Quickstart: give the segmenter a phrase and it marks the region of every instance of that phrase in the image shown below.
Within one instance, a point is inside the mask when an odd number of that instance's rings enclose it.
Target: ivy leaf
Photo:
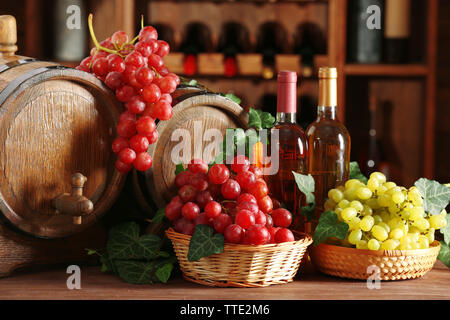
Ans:
[[[335,237],[339,239],[345,239],[349,226],[343,222],[339,222],[337,214],[333,211],[327,211],[322,213],[319,219],[319,221],[314,233],[314,245],[317,245],[325,241],[330,237]]]
[[[198,85],[197,80],[193,79],[192,79],[188,81],[183,81],[181,84],[189,86],[196,86]]]
[[[101,272],[112,272],[113,274],[117,274],[117,269],[115,265],[113,260],[110,259],[107,253],[100,255],[100,261],[102,265],[101,268]]]
[[[166,255],[166,253],[160,253],[159,251],[161,244],[161,239],[157,236],[153,234],[149,234],[139,237],[139,227],[137,223],[133,222],[128,222],[114,227],[110,230],[107,245],[107,252],[110,259],[121,259],[125,260],[134,259],[153,259],[161,255]]]
[[[262,126],[264,129],[268,129],[272,128],[273,125],[275,121],[275,118],[268,112],[262,112],[262,114],[260,115]]]
[[[292,171],[298,188],[305,196],[307,205],[301,208],[301,214],[305,216],[309,222],[314,218],[314,213],[316,205],[315,197],[313,193],[315,189],[315,183],[314,179],[310,174],[306,175],[300,174],[296,172]]]
[[[450,249],[449,245],[442,241],[440,241],[441,247],[438,257],[438,259],[442,262],[448,267],[450,268]]]
[[[262,112],[261,110],[257,109],[250,108],[249,111],[249,120],[247,126],[250,128],[254,128],[258,130],[272,128],[274,121],[275,123],[275,119],[270,113],[266,112]]]
[[[154,262],[148,262],[128,260],[117,260],[115,262],[118,271],[118,275],[125,281],[132,284],[151,284],[152,275],[154,271]]]
[[[355,162],[350,162],[349,171],[349,178],[352,179],[357,179],[363,182],[363,183],[367,183],[368,179],[361,173],[358,163],[354,161]]]
[[[444,236],[444,242],[448,245],[450,245],[450,214],[447,214],[445,218],[446,218],[447,223],[445,227],[440,229],[440,233]]]
[[[156,270],[155,274],[156,276],[161,282],[166,283],[170,277],[171,273],[173,269],[173,264],[171,263],[166,263],[161,267]]]
[[[175,171],[175,175],[177,175],[182,172],[185,171],[186,171],[186,170],[183,165],[184,164],[180,163],[176,165]]]
[[[438,214],[449,204],[450,200],[450,189],[444,185],[434,180],[429,180],[425,178],[420,178],[422,179],[417,180],[414,184],[419,190],[424,200],[423,203],[424,210],[434,215]]]
[[[224,248],[224,236],[218,233],[214,235],[214,230],[210,227],[206,225],[197,225],[195,228],[194,233],[190,241],[188,255],[188,261],[197,261],[204,257],[214,254],[222,253]]]
[[[241,99],[239,98],[235,95],[231,93],[223,94],[224,93],[219,93],[219,95],[223,96],[233,101],[238,104],[242,103],[241,102]]]
[[[165,208],[162,208],[158,209],[155,215],[152,219],[151,221],[154,223],[160,223],[164,220],[165,216]]]

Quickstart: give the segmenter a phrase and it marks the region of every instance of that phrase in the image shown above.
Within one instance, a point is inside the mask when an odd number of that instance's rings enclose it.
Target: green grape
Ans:
[[[402,221],[402,223],[398,228],[402,230],[405,235],[408,233],[409,229],[408,225],[405,220],[404,224]]]
[[[367,200],[366,200],[365,204],[369,206],[371,208],[375,210],[381,207],[380,206],[378,203],[377,198],[371,198]]]
[[[408,220],[410,216],[410,211],[408,210],[403,209],[405,210],[400,211],[400,215],[404,220]]]
[[[389,234],[389,238],[398,240],[403,237],[404,234],[402,230],[403,229],[397,228],[393,229]]]
[[[356,188],[349,188],[351,189],[346,189],[344,192],[344,198],[350,201],[356,200],[357,199],[356,194]]]
[[[396,186],[396,183],[391,181],[387,182],[386,182],[382,185],[388,190]]]
[[[366,232],[371,230],[374,224],[374,219],[372,216],[368,215],[369,216],[364,216],[359,224],[360,227],[363,231],[367,231]]]
[[[358,217],[354,217],[347,222],[347,223],[349,226],[349,230],[354,230],[359,229],[359,227],[361,219]]]
[[[348,207],[350,203],[348,200],[344,199],[342,200],[338,203],[338,207],[342,209],[344,209]]]
[[[332,199],[327,199],[324,204],[324,208],[326,211],[333,210],[335,208],[336,204]]]
[[[410,209],[410,213],[409,220],[415,221],[416,220],[422,219],[424,215],[424,211],[423,207],[419,206],[414,206],[414,207]]]
[[[357,212],[354,208],[350,207],[348,207],[342,210],[341,215],[345,222],[346,221],[350,221],[352,218],[357,216]]]
[[[411,186],[408,191],[412,193],[414,193],[420,195],[420,193],[419,189],[415,186]]]
[[[411,245],[411,249],[415,250],[416,249],[420,249],[420,243],[419,245],[418,240],[414,241],[413,241],[409,244]]]
[[[379,181],[380,183],[384,184],[386,182],[386,178],[384,174],[380,172],[374,172],[370,174],[370,179],[375,179]]]
[[[422,197],[418,196],[420,197],[416,197],[412,200],[411,201],[414,206],[421,206],[423,205],[423,201]]]
[[[349,233],[348,240],[351,244],[356,245],[356,244],[360,239],[361,241],[362,233],[361,229],[356,229]]]
[[[367,186],[372,192],[376,192],[374,191],[380,186],[380,182],[376,179],[369,179],[367,183]]]
[[[399,248],[397,249],[404,250],[411,250],[412,248],[410,244],[409,243],[407,244],[400,244]]]
[[[380,195],[377,199],[377,201],[380,207],[388,207],[391,203],[391,197],[385,193],[386,194]]]
[[[401,237],[400,240],[400,245],[409,245],[411,242],[410,236],[409,238],[407,235],[405,235]]]
[[[381,244],[380,249],[385,250],[394,250],[400,245],[400,241],[398,240],[392,239],[388,239]]]
[[[389,234],[390,230],[390,227],[384,222],[381,222],[377,223],[377,225],[383,227]]]
[[[356,248],[359,249],[368,249],[368,244],[366,240],[359,240],[356,244]]]
[[[356,200],[352,201],[351,201],[349,206],[355,209],[358,213],[361,212],[362,212],[363,208],[363,204],[360,202]]]
[[[346,189],[352,189],[360,186],[363,183],[360,180],[356,179],[350,179],[346,181],[345,186]]]
[[[409,230],[409,233],[414,233],[415,235],[415,233],[419,234],[420,232],[420,231],[417,227],[413,226],[411,226]]]
[[[428,232],[427,231],[426,235],[428,239],[429,243],[433,243],[435,240],[435,230],[434,228],[430,228]]]
[[[402,221],[401,218],[396,217],[391,219],[387,222],[387,223],[391,230],[399,227],[402,225]]]
[[[420,235],[419,238],[418,242],[420,246],[421,249],[424,249],[429,248],[429,243],[430,245],[428,237],[424,235]]]
[[[345,190],[345,186],[341,185],[336,188],[337,189],[343,193]]]
[[[342,211],[343,209],[339,207],[336,207],[334,211],[338,216]]]
[[[393,204],[389,205],[388,209],[389,213],[394,214],[398,213],[399,209],[396,204],[392,203]]]
[[[390,220],[390,216],[388,212],[386,211],[381,211],[380,214],[379,214],[382,219],[382,221],[387,222]]]
[[[367,244],[369,250],[379,250],[380,246],[379,240],[378,242],[376,239],[370,239]]]
[[[408,202],[404,202],[401,207],[404,210],[408,210],[413,208],[415,206],[412,203]]]
[[[373,211],[368,205],[364,204],[363,206],[363,210],[361,211],[361,215],[366,216],[372,215]]]
[[[419,233],[413,233],[409,232],[407,235],[410,239],[412,244],[412,242],[417,242],[419,238]]]
[[[369,188],[365,187],[359,187],[356,191],[356,196],[361,199],[363,200],[367,200],[367,199],[371,198],[372,194],[372,192]]]
[[[387,189],[382,185],[378,187],[375,190],[375,191],[378,196],[386,193]]]
[[[431,228],[438,229],[439,229],[445,226],[446,224],[446,219],[440,215],[432,215],[429,219],[429,223],[431,227]]]
[[[337,189],[330,189],[328,193],[328,197],[334,201],[335,203],[339,203],[343,198],[343,192],[341,190]]]
[[[386,230],[386,229],[379,225],[376,225],[372,227],[371,232],[374,237],[375,238],[380,241],[383,241],[387,239],[388,237],[388,233]]]
[[[413,226],[417,227],[420,231],[424,231],[430,227],[430,223],[426,219],[422,218],[414,221]]]
[[[373,217],[374,219],[374,223],[377,224],[381,222],[382,222],[382,218],[378,215],[374,215]]]
[[[391,188],[385,192],[389,195],[392,196],[392,194],[397,193],[395,192],[400,192],[402,191],[401,187],[398,186]]]
[[[392,201],[396,204],[400,204],[404,202],[405,200],[405,195],[401,192],[396,192],[392,194]]]

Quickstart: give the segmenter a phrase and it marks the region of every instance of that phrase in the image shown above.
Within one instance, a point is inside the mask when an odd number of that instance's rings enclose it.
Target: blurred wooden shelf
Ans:
[[[357,76],[386,76],[388,77],[395,76],[416,77],[425,76],[428,74],[429,70],[426,65],[418,64],[391,65],[389,64],[346,64],[344,67],[344,71],[346,75]]]

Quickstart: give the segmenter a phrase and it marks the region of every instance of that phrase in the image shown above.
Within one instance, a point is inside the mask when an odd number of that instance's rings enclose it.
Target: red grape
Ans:
[[[280,202],[276,199],[272,197],[271,198],[273,205],[273,210],[277,209],[282,207]]]
[[[266,227],[273,227],[274,223],[273,225],[273,219],[271,215],[270,214],[266,214]]]
[[[275,242],[278,243],[295,241],[295,238],[293,234],[290,229],[284,228],[280,228],[275,234]]]
[[[133,162],[136,158],[136,153],[133,149],[129,148],[124,148],[119,152],[118,157],[121,162],[125,164],[132,164]]]
[[[267,195],[259,199],[258,200],[258,205],[262,212],[267,213],[271,212],[273,208],[273,206],[272,199]]]
[[[194,201],[196,197],[197,193],[196,189],[193,186],[189,185],[185,185],[179,189],[179,195],[184,202]]]
[[[151,134],[147,135],[147,138],[149,142],[149,144],[152,144],[156,142],[158,137],[158,131],[156,130],[154,130]]]
[[[228,179],[223,185],[222,183],[221,192],[222,194],[225,199],[236,199],[239,195],[241,190],[240,186],[238,182],[232,179]]]
[[[161,40],[157,40],[158,45],[158,49],[156,52],[156,54],[162,57],[164,57],[169,53],[170,49],[169,44],[165,41]]]
[[[92,65],[92,69],[95,74],[99,76],[105,76],[108,72],[109,70],[108,65],[108,61],[107,59],[103,57],[104,58],[99,58],[95,59]]]
[[[175,230],[176,231],[182,233],[184,229],[185,224],[190,223],[192,223],[191,222],[183,217],[181,217],[174,221],[173,225]],[[181,216],[181,212],[180,210],[180,214]],[[168,220],[172,220],[174,219],[170,219]]]
[[[142,94],[145,101],[152,103],[156,102],[160,99],[161,95],[161,92],[158,86],[152,83],[152,84],[149,85],[144,87],[143,90]]]
[[[162,94],[161,93],[161,97],[160,100],[164,100],[171,104],[172,102],[172,96],[170,94],[166,93]]]
[[[170,220],[175,220],[181,217],[181,208],[182,208],[184,204],[181,199],[178,196],[173,198],[170,203],[166,205],[165,210],[165,216]]]
[[[127,148],[129,147],[129,143],[128,140],[122,137],[118,137],[113,141],[112,145],[112,149],[114,153],[118,154],[122,149]]]
[[[138,153],[147,151],[149,144],[148,139],[144,136],[137,134],[131,138],[129,142],[130,146],[134,151]]]
[[[139,114],[143,112],[145,110],[146,104],[142,97],[140,96],[133,96],[126,104],[126,108],[127,106],[128,111],[134,114]]]
[[[136,124],[136,128],[138,133],[144,136],[148,136],[152,134],[155,130],[156,126],[153,118],[152,118],[148,116],[142,116],[137,120]]]
[[[148,57],[152,52],[152,48],[150,44],[150,43],[143,41],[139,41],[135,46],[135,51],[139,52],[143,57]]]
[[[198,173],[193,175],[190,184],[195,187],[197,191],[205,191],[208,187],[208,182],[206,174],[202,173]]]
[[[273,211],[272,211],[271,215],[273,219],[273,222],[275,226],[282,227],[286,228],[290,226],[292,222],[292,215],[288,210],[281,208],[280,208]]]
[[[188,202],[184,204],[181,210],[182,215],[186,218],[186,219],[191,220],[195,219],[200,212],[200,209],[198,205],[193,202]]]
[[[223,164],[214,164],[209,170],[208,176],[210,181],[215,184],[222,184],[227,181],[230,175],[230,173],[227,167]]]
[[[212,202],[207,203],[204,209],[204,210],[206,214],[209,218],[216,218],[220,214],[222,210],[221,206],[218,202],[214,201],[210,201]]]
[[[129,40],[129,38],[125,31],[116,31],[111,37],[111,41],[117,45],[118,46],[120,46],[128,42]]]
[[[192,159],[190,163],[188,165],[188,170],[193,173],[205,173],[205,175],[208,171],[208,166],[206,162],[204,160],[200,159]]]
[[[238,204],[238,210],[247,210],[253,213],[253,214],[257,214],[259,212],[259,208],[257,204],[250,202],[242,202]]]
[[[198,214],[196,218],[194,220],[194,225],[202,224],[205,225],[209,225],[209,223],[210,219],[208,218],[204,212]]]
[[[160,70],[163,67],[164,63],[162,59],[159,55],[155,54],[150,54],[150,56],[148,56],[148,65],[155,68],[156,70]]]
[[[134,167],[139,171],[145,171],[149,169],[152,165],[152,157],[146,152],[141,152],[136,155],[136,159],[133,163]]]
[[[246,190],[249,190],[256,180],[255,176],[252,172],[246,171],[242,171],[237,174],[236,179],[242,188]]]
[[[161,120],[169,120],[171,117],[173,113],[173,110],[171,106],[168,102],[164,100],[159,100],[161,101],[156,102],[155,107],[156,117]]]
[[[213,201],[213,197],[211,195],[210,191],[206,190],[199,192],[196,196],[195,200],[201,209],[205,208],[205,207],[209,202]]]
[[[188,171],[183,171],[176,175],[175,180],[175,185],[179,188],[190,183],[192,177],[192,173]]]
[[[226,228],[233,223],[232,219],[228,214],[222,213],[215,218],[213,223],[215,231],[219,233],[223,234]]]
[[[235,224],[231,224],[226,227],[226,228],[224,232],[224,237],[226,242],[231,243],[237,244],[241,242],[244,236],[244,231],[239,225]]]
[[[259,199],[267,195],[268,193],[268,189],[267,185],[264,180],[257,180],[252,186],[251,190],[249,190],[251,194],[255,196],[256,199]]]
[[[116,170],[122,173],[126,173],[130,171],[132,168],[132,164],[126,164],[119,160],[117,160],[115,164],[115,166]]]
[[[247,210],[239,210],[236,215],[235,219],[235,223],[241,226],[242,228],[247,229],[251,226],[255,224],[255,217],[253,213]]]
[[[268,230],[270,234],[270,239],[271,237],[270,243],[276,243],[275,240],[275,235],[277,231],[281,229],[282,228],[276,227],[267,227]]]
[[[139,33],[139,41],[144,41],[148,42],[152,40],[152,39],[156,40],[158,38],[158,34],[155,28],[151,26],[145,26]]]
[[[116,96],[118,100],[122,102],[126,102],[132,98],[135,94],[135,91],[133,87],[128,85],[123,86],[123,87],[116,90]]]
[[[108,65],[109,71],[113,71],[122,73],[123,72],[124,72],[126,67],[125,63],[121,57],[115,54],[110,54],[108,57]]]
[[[144,86],[149,85],[152,83],[154,76],[154,72],[149,68],[144,66],[138,69],[137,70],[135,76],[136,80],[142,85]]]
[[[248,243],[254,245],[261,245],[267,243],[270,237],[270,234],[266,227],[256,224],[250,227],[249,227],[247,231],[246,232],[246,236],[248,239]]]
[[[248,193],[242,193],[238,198],[237,202],[239,203],[244,202],[251,202],[255,204],[257,204],[257,202],[256,198],[252,195]]]
[[[263,174],[262,169],[254,165],[251,165],[248,171],[252,172],[254,174],[256,179],[257,179],[261,178]]]
[[[258,225],[266,226],[267,221],[267,217],[260,209],[255,215],[255,224],[260,224]]]
[[[194,232],[195,228],[195,224],[193,222],[189,221],[183,225],[183,228],[182,233],[187,235],[192,236]]]
[[[119,89],[123,85],[123,81],[122,74],[118,72],[112,71],[113,72],[109,72],[106,77],[105,80],[106,85],[113,90]]]
[[[170,93],[174,92],[177,86],[176,80],[172,77],[165,77],[160,80],[159,85],[160,88],[162,93]]]
[[[250,162],[248,158],[246,156],[242,155],[239,155],[235,157],[232,164],[231,163],[231,168],[234,172],[239,173],[248,170],[250,166]]]
[[[145,61],[144,62],[144,58],[139,52],[135,51],[132,51],[125,59],[125,64],[130,65],[132,65],[138,68],[144,65]]]

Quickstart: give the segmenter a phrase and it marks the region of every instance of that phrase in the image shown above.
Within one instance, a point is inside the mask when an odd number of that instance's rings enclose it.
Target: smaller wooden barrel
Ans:
[[[201,86],[186,86],[182,85],[172,94],[173,100],[173,115],[170,120],[157,123],[157,129],[159,137],[156,143],[150,146],[148,151],[153,158],[153,165],[151,169],[144,173],[133,172],[133,182],[137,199],[143,209],[152,214],[158,208],[164,207],[177,192],[174,184],[176,164],[173,160],[173,152],[177,153],[187,135],[190,140],[186,143],[190,148],[190,155],[185,165],[196,155],[203,155],[214,138],[208,136],[212,133],[211,129],[216,129],[224,136],[226,128],[244,127],[248,121],[247,114],[237,103],[219,94],[213,92]],[[217,153],[212,150],[209,156],[214,157]]]
[[[38,237],[51,238],[67,237],[83,230],[95,223],[111,206],[116,199],[126,178],[115,170],[114,163],[116,158],[111,149],[111,144],[116,135],[115,130],[120,112],[123,108],[112,91],[93,75],[50,62],[39,61],[31,58],[14,55],[15,47],[11,45],[0,47],[0,68],[0,209],[4,219],[10,224],[27,233]],[[79,172],[87,178],[82,194],[93,202],[93,212],[82,218],[81,224],[74,224],[72,216],[66,212],[58,212],[52,202],[59,194],[71,192],[72,174]],[[4,44],[4,32],[7,25],[15,25],[12,17],[0,16],[0,42]]]

